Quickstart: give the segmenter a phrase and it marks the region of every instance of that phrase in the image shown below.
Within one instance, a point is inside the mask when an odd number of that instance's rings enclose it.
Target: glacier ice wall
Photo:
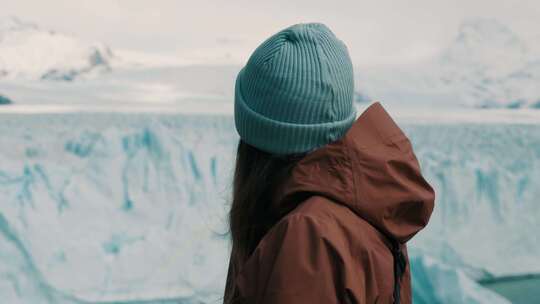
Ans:
[[[86,302],[137,301],[157,299],[200,299],[209,303],[215,300],[215,291],[221,288],[225,266],[222,260],[228,251],[224,217],[228,192],[223,181],[228,179],[235,133],[223,126],[222,119],[203,120],[198,117],[160,117],[129,115],[109,116],[15,115],[2,118],[1,134],[0,200],[0,268],[3,274],[0,278],[0,294],[11,303],[62,303],[69,300]]]
[[[454,124],[432,125],[409,125],[405,126],[427,178],[436,190],[436,206],[428,229],[413,240],[412,245],[422,248],[426,252],[442,258],[455,264],[457,255],[468,265],[474,265],[496,275],[503,275],[521,273],[540,272],[540,235],[531,232],[538,230],[540,215],[539,199],[540,195],[540,124]],[[450,255],[445,246],[453,248],[457,254]]]
[[[231,117],[170,114],[87,114],[2,114],[0,161],[0,295],[10,303],[219,303],[224,282],[228,252],[226,214],[236,137]],[[473,280],[489,275],[540,271],[540,240],[533,232],[540,217],[538,205],[540,178],[540,124],[407,124],[402,126],[411,139],[425,174],[437,191],[437,203],[432,222],[411,244],[415,302],[420,303],[455,303],[444,290],[452,290],[466,303],[508,303],[480,286]]]

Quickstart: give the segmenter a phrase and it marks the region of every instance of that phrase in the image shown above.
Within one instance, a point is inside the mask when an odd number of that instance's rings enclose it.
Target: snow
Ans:
[[[177,56],[158,54],[151,54],[125,49],[113,50],[103,43],[89,41],[70,35],[43,28],[33,23],[25,21],[13,16],[0,17],[0,80],[52,80],[69,81],[93,79],[101,77],[116,69],[127,69],[132,70],[149,69],[195,65],[216,65],[215,62],[223,62],[223,58],[213,58],[211,54],[204,54],[199,50],[187,53],[182,53]],[[239,60],[233,61],[238,65]]]
[[[73,37],[40,28],[35,24],[24,22],[15,17],[0,18],[0,78],[64,80],[69,81],[73,80],[81,75],[99,73],[110,69],[110,63],[114,57],[112,51],[106,46],[100,43],[89,43]]]
[[[70,35],[55,32],[21,20],[15,17],[0,18],[0,81],[22,86],[25,90],[34,91],[42,89],[44,80],[57,80],[83,83],[76,86],[78,91],[98,86],[109,90],[90,91],[99,101],[121,103],[127,99],[139,102],[174,101],[185,98],[191,92],[181,87],[188,85],[190,89],[205,90],[204,94],[230,98],[233,93],[234,76],[244,62],[235,58],[230,65],[223,65],[228,60],[210,60],[211,56],[198,50],[172,55],[147,54],[130,50],[113,50],[103,43],[86,41]],[[472,108],[540,108],[540,54],[531,41],[525,41],[504,24],[494,19],[475,18],[466,20],[459,26],[454,40],[439,54],[427,61],[403,65],[393,64],[382,66],[355,66],[357,83],[355,99],[360,103],[372,100],[384,100],[390,103],[397,103]],[[46,86],[56,89],[63,87],[46,81]],[[20,101],[29,98],[15,98]],[[177,80],[172,76],[180,76]]]
[[[187,65],[185,66],[157,67],[133,67],[119,66],[98,77],[90,77],[76,80],[72,82],[10,79],[4,79],[0,81],[0,93],[10,97],[16,105],[48,107],[54,106],[71,107],[86,107],[90,106],[105,107],[113,111],[127,107],[170,106],[187,109],[186,103],[206,102],[213,101],[216,108],[230,105],[234,87],[234,80],[239,67],[233,66]]]
[[[218,303],[223,289],[228,251],[226,220],[235,145],[238,140],[230,114],[203,115],[194,113],[168,112],[141,113],[134,111],[125,113],[95,112],[39,113],[2,113],[1,145],[8,148],[0,151],[0,258],[0,292],[9,303],[60,303],[111,302],[128,303],[138,301],[149,303]],[[516,122],[501,125],[491,120],[440,124],[436,121],[417,123],[409,116],[397,114],[396,118],[412,141],[426,176],[437,190],[437,203],[432,222],[411,244],[414,294],[420,303],[472,303],[507,303],[503,300],[474,281],[495,275],[540,271],[540,242],[535,234],[535,223],[540,214],[536,201],[540,179],[540,123]]]
[[[488,19],[472,19],[463,23],[453,44],[441,55],[440,62],[443,75],[440,79],[449,86],[463,89],[466,95],[463,97],[467,103],[483,107],[520,107],[531,106],[540,107],[540,89],[537,84],[540,80],[540,56],[535,52],[518,36],[507,27],[496,20]]]
[[[367,91],[372,98],[409,104],[435,104],[439,106],[453,105],[468,108],[540,108],[540,52],[516,34],[508,27],[497,20],[476,18],[465,20],[460,26],[453,41],[439,54],[429,60],[408,65],[376,66],[360,66],[356,67],[357,81],[357,88]]]

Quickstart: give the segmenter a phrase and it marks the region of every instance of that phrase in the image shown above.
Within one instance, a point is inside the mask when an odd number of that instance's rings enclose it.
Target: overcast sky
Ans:
[[[448,44],[454,37],[461,21],[468,18],[494,18],[509,26],[527,41],[533,43],[540,40],[540,0],[513,1],[491,0],[420,0],[400,1],[378,0],[374,1],[298,0],[274,0],[268,1],[246,0],[211,1],[151,0],[0,0],[1,14],[17,16],[23,20],[34,22],[43,27],[75,35],[87,39],[105,42],[114,49],[131,49],[175,56],[192,56],[197,53],[206,56],[229,55],[231,61],[241,62],[259,44],[268,36],[291,24],[314,21],[326,23],[348,46],[355,64],[410,62],[430,56]]]

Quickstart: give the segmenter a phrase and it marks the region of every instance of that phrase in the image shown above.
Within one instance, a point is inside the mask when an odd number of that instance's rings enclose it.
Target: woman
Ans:
[[[240,136],[233,187],[233,199],[229,217],[232,247],[223,303],[287,304],[348,303],[411,303],[410,270],[405,243],[427,224],[434,205],[434,191],[422,176],[418,162],[407,137],[378,102],[371,105],[357,118],[353,100],[353,69],[346,46],[322,23],[295,24],[270,37],[256,49],[238,75],[235,86],[235,126]]]

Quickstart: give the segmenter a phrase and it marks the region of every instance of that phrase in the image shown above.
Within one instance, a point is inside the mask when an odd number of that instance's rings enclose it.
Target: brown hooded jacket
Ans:
[[[380,103],[376,102],[368,107],[357,119],[345,136],[308,154],[295,165],[290,176],[276,192],[273,209],[283,215],[280,221],[269,230],[247,261],[240,269],[236,282],[238,289],[239,303],[268,304],[324,304],[370,303],[388,304],[395,303],[408,304],[412,302],[410,273],[405,243],[427,224],[434,206],[435,193],[423,176],[409,140],[385,110]],[[406,263],[401,275],[396,273],[400,259]],[[400,247],[403,257],[392,249],[394,244]]]

